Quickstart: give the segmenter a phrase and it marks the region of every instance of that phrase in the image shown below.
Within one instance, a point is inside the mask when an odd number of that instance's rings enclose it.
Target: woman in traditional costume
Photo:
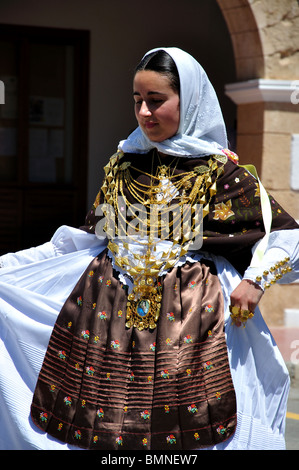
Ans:
[[[39,449],[81,448],[101,450],[285,449],[284,432],[289,377],[285,364],[257,306],[265,288],[276,282],[291,282],[298,278],[298,225],[263,188],[252,166],[239,167],[236,155],[227,149],[226,130],[216,94],[203,69],[188,53],[176,48],[164,48],[148,52],[137,68],[134,79],[135,112],[139,127],[120,146],[106,166],[104,182],[83,227],[76,229],[64,226],[58,229],[51,241],[39,247],[2,257],[1,294],[1,378],[0,448]]]

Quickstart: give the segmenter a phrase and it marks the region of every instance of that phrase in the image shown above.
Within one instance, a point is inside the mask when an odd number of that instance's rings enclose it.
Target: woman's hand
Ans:
[[[261,298],[263,294],[263,290],[256,284],[252,281],[244,279],[246,280],[242,280],[235,290],[232,293],[230,297],[231,301],[231,306],[240,308],[243,310],[248,310],[253,313]],[[235,322],[236,326],[241,326],[241,321]]]

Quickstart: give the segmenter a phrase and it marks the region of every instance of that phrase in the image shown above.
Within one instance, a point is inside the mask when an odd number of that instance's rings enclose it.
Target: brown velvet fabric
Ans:
[[[235,395],[229,367],[224,331],[223,298],[219,281],[214,268],[208,261],[187,264],[168,273],[162,282],[163,298],[160,318],[156,329],[139,331],[135,328],[126,329],[126,292],[115,275],[109,258],[103,253],[92,262],[65,304],[55,325],[37,385],[32,406],[32,420],[42,429],[62,441],[92,449],[127,449],[164,450],[193,449],[212,445],[227,439],[233,434],[236,424],[236,410]]]

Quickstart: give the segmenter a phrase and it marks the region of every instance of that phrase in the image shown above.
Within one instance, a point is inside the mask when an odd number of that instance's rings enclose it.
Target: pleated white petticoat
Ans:
[[[30,407],[35,386],[55,320],[69,294],[90,262],[105,246],[100,242],[94,243],[94,238],[90,248],[77,246],[77,251],[29,263],[23,266],[4,267],[0,271],[0,450],[57,450],[80,449],[60,442],[42,432],[31,422]],[[289,374],[279,351],[258,309],[256,310],[254,318],[247,322],[246,328],[237,328],[231,324],[228,310],[230,293],[240,281],[239,275],[224,258],[211,256],[216,265],[225,298],[226,331],[228,352],[232,375],[236,391],[238,423],[236,432],[230,439],[209,449],[250,450],[278,450],[285,449],[284,431],[286,410],[289,387]],[[73,231],[82,237],[82,232]]]

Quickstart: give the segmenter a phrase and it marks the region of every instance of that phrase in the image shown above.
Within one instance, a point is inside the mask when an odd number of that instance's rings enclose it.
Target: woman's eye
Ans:
[[[149,106],[155,106],[159,104],[162,104],[164,100],[160,99],[151,99],[150,101],[146,103],[148,107]],[[134,102],[135,106],[142,106],[143,100],[139,100]]]

